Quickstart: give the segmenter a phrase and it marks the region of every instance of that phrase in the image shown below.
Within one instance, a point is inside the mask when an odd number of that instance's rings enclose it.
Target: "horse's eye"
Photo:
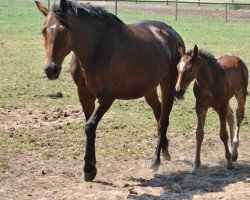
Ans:
[[[44,29],[43,28],[41,32],[43,36],[46,36],[46,28],[45,28]]]
[[[188,68],[188,72],[192,73],[191,72],[193,71],[193,67],[191,66]]]
[[[67,29],[63,29],[61,32],[64,34],[65,34],[69,31]]]

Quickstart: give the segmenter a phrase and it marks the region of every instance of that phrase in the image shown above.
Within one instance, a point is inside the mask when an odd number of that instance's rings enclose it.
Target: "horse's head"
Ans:
[[[72,44],[71,35],[67,21],[66,12],[67,14],[67,4],[66,0],[61,0],[60,6],[54,6],[52,10],[46,8],[40,3],[36,1],[37,6],[39,10],[43,13],[46,18],[44,25],[42,29],[42,33],[44,37],[44,43],[46,51],[46,60],[44,68],[46,74],[49,80],[58,79],[61,70],[61,66],[64,59],[70,52],[72,48]]]
[[[198,54],[198,48],[195,44],[193,51],[190,52],[192,53],[185,53],[182,47],[179,48],[179,51],[181,55],[181,57],[180,61],[177,66],[178,74],[177,82],[175,87],[176,91],[176,96],[178,97],[182,97],[184,94],[186,89],[190,83],[194,80],[197,75],[197,67],[196,62]]]

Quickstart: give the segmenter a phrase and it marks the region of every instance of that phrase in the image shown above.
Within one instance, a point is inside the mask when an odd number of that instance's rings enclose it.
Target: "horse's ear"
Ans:
[[[40,10],[46,17],[49,11],[49,9],[45,8],[40,2],[36,1],[35,2],[39,10]]]
[[[178,50],[181,56],[184,56],[185,54],[185,52],[182,46],[180,45],[178,48]]]
[[[60,3],[60,7],[64,14],[65,13],[68,11],[68,7],[67,2],[66,0],[61,0]]]
[[[192,60],[194,63],[198,55],[198,49],[197,45],[195,45],[193,51],[191,55]]]

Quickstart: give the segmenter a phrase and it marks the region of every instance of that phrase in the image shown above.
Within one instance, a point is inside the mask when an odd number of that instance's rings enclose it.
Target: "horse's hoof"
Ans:
[[[151,165],[150,169],[151,169],[155,172],[157,172],[159,168],[160,164],[160,162],[155,162]]]
[[[197,168],[195,168],[193,167],[191,171],[189,173],[193,175],[196,175],[197,173]]]
[[[169,153],[164,154],[162,155],[165,160],[170,161],[171,161],[171,157]]]
[[[89,182],[94,180],[95,177],[97,173],[97,171],[96,166],[92,171],[88,173],[84,173],[84,180]]]
[[[230,162],[226,164],[228,165],[226,166],[228,170],[233,170],[234,168],[233,164]]]

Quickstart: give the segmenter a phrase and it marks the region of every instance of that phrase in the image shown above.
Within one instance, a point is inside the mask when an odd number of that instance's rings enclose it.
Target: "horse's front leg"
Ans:
[[[96,129],[98,124],[102,117],[110,107],[112,104],[114,100],[109,98],[99,98],[99,104],[87,122],[85,126],[86,142],[86,148],[84,160],[85,160],[84,171],[84,177],[85,181],[90,181],[94,180],[95,176],[96,176],[97,170],[95,166],[96,165],[95,148]]]
[[[229,150],[228,141],[228,135],[226,127],[227,112],[228,107],[228,103],[226,104],[225,104],[217,111],[219,115],[220,121],[220,138],[223,143],[224,143],[225,151],[225,157],[227,161],[227,169],[233,169],[234,167],[231,158],[231,154]]]
[[[161,109],[160,118],[158,122],[158,140],[156,149],[155,154],[151,168],[157,171],[160,164],[160,153],[162,149],[162,153],[166,160],[171,160],[171,157],[168,150],[168,140],[166,134],[167,134],[167,130],[169,123],[169,116],[173,105],[174,99],[174,81],[171,76],[170,78],[165,78],[160,82],[162,97]]]
[[[196,106],[197,122],[198,122],[196,132],[196,151],[194,163],[191,173],[195,173],[196,169],[200,167],[201,163],[200,159],[201,147],[203,141],[204,135],[204,127],[206,116],[206,114],[208,109],[206,106],[205,108],[201,106],[200,106],[198,102],[196,102]]]

